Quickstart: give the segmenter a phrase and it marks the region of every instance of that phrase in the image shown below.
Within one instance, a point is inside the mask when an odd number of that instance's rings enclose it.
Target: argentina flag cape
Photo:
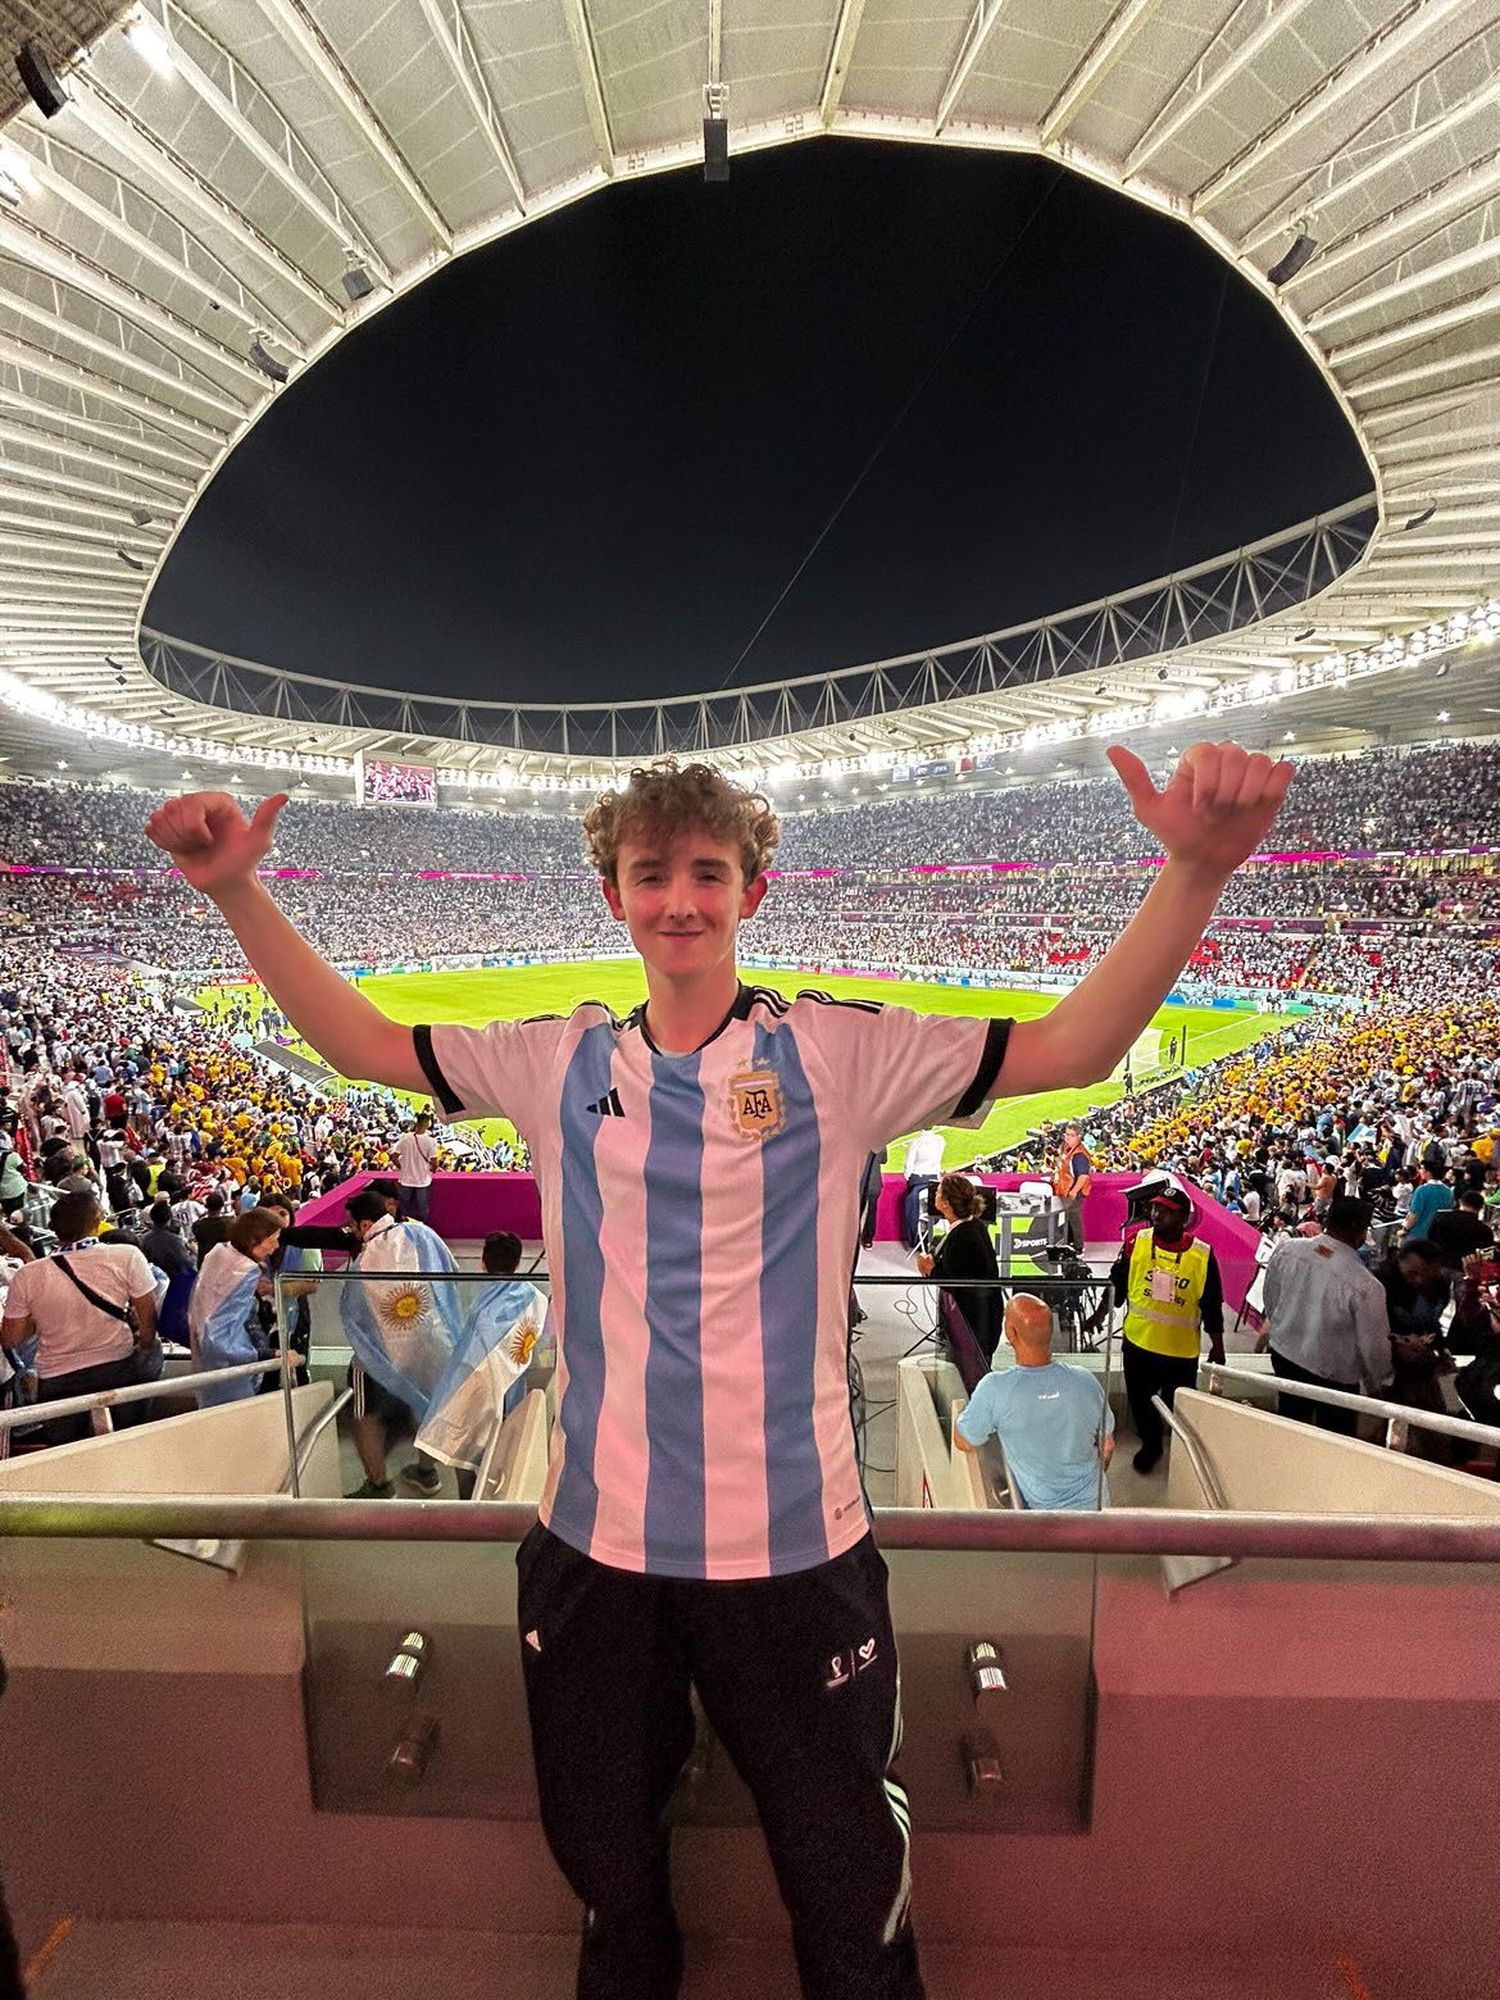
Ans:
[[[264,1274],[260,1265],[225,1243],[214,1247],[203,1263],[189,1302],[188,1315],[194,1371],[202,1373],[263,1359],[255,1288]],[[256,1396],[258,1379],[246,1376],[237,1381],[211,1385],[196,1392],[200,1409]]]
[[[509,1278],[482,1289],[471,1307],[462,1338],[432,1394],[426,1419],[416,1439],[418,1449],[453,1466],[477,1469],[497,1421],[513,1407],[523,1388],[523,1378],[539,1336],[546,1308],[546,1297],[529,1282]]]
[[[378,1224],[366,1240],[352,1268],[367,1278],[340,1286],[340,1315],[344,1334],[364,1372],[410,1407],[421,1422],[433,1391],[462,1336],[462,1317],[457,1286],[427,1283],[415,1273],[452,1272],[458,1267],[442,1238],[420,1222]],[[379,1274],[381,1283],[367,1281]]]

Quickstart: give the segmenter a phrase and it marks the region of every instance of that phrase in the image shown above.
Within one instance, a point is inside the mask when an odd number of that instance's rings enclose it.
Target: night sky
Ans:
[[[1334,403],[1272,310],[1185,229],[1037,159],[827,140],[736,159],[728,187],[685,172],[608,189],[460,261],[356,333],[301,382],[294,380],[221,473],[187,528],[149,604],[148,623],[187,639],[314,674],[479,697],[588,700],[690,691],[853,664],[1027,620],[1209,557],[1363,493],[1371,482]],[[757,630],[836,512],[838,517],[753,645]]]

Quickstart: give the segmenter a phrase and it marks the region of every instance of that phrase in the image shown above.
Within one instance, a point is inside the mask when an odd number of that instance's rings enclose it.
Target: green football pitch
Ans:
[[[478,1026],[492,1019],[567,1012],[582,1000],[599,1000],[623,1015],[646,996],[642,969],[637,961],[600,960],[521,968],[380,974],[362,980],[361,989],[389,1016],[403,1022],[459,1022]],[[1047,1012],[1058,996],[1009,989],[988,990],[754,968],[744,976],[790,995],[811,986],[839,997],[872,999],[939,1014],[1031,1019]],[[948,1130],[948,1158],[955,1163],[1017,1142],[1042,1120],[1062,1118],[1115,1102],[1124,1093],[1120,1084],[1106,1081],[1089,1088],[1044,1093],[997,1102],[980,1130]],[[1187,1059],[1194,1067],[1270,1035],[1288,1016],[1170,1005],[1155,1015],[1154,1024],[1173,1035],[1187,1029]],[[513,1136],[506,1121],[493,1119],[478,1122],[481,1137]],[[211,990],[199,997],[216,1010],[226,996]],[[889,1164],[899,1166],[904,1148],[897,1146]]]

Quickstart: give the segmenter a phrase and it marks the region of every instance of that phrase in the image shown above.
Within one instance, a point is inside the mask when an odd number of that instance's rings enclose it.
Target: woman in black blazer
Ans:
[[[933,1197],[934,1208],[951,1224],[935,1255],[918,1258],[918,1270],[942,1283],[952,1280],[993,1280],[994,1286],[961,1286],[952,1295],[986,1359],[993,1359],[1000,1331],[1003,1296],[998,1283],[999,1273],[994,1245],[982,1216],[984,1203],[979,1188],[960,1174],[944,1174]]]

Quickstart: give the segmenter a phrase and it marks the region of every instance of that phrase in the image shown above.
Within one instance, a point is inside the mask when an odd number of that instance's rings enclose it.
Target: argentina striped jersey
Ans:
[[[623,1020],[596,1002],[561,1018],[415,1029],[416,1049],[437,1100],[449,1115],[507,1115],[527,1141],[538,1186],[558,1351],[557,1414],[541,1518],[565,1543],[611,1567],[679,1578],[736,1579],[793,1573],[839,1556],[865,1534],[869,1519],[857,1469],[847,1383],[848,1297],[857,1250],[860,1175],[869,1152],[930,1121],[967,1122],[993,1094],[1010,1024],[744,987],[719,1031],[691,1055],[666,1054],[652,1045],[642,1007]]]

